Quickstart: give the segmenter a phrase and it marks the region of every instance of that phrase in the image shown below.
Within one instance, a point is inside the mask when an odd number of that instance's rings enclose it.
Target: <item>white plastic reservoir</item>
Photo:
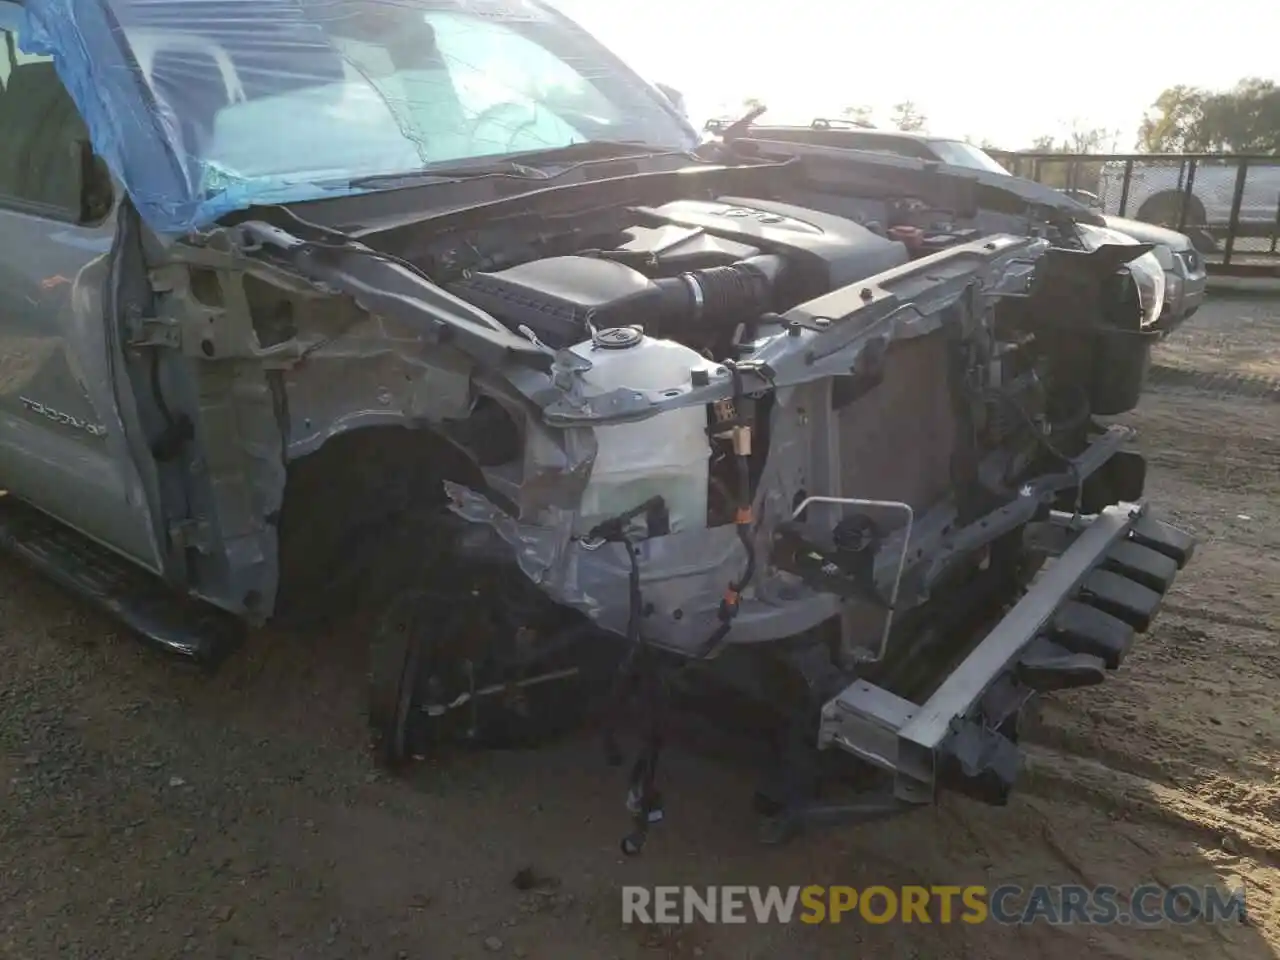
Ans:
[[[577,533],[585,534],[598,524],[633,509],[658,494],[663,497],[668,510],[672,533],[706,526],[710,450],[705,406],[696,405],[668,411],[638,422],[595,427],[598,452],[582,502]],[[659,392],[689,387],[694,369],[713,369],[715,365],[693,350],[672,341],[649,338],[636,326],[599,330],[591,340],[572,346],[571,351],[593,364],[583,375],[587,398],[622,389]]]

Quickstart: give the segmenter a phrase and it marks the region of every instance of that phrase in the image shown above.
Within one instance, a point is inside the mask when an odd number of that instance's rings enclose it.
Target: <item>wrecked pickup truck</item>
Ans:
[[[533,0],[431,2],[162,0],[0,0],[8,57],[0,190],[1,329],[0,540],[11,550],[166,648],[216,663],[247,626],[343,620],[371,644],[370,717],[383,761],[396,765],[442,737],[525,742],[589,715],[602,722],[613,753],[624,721],[641,739],[630,782],[631,853],[662,813],[654,773],[672,716],[694,713],[760,747],[763,770],[756,800],[776,836],[811,822],[911,810],[945,787],[1004,803],[1016,774],[1018,719],[1036,693],[1101,682],[1148,626],[1194,543],[1143,505],[1144,464],[1129,428],[1106,420],[1139,402],[1162,279],[1144,247],[1113,243],[1090,212],[1049,188],[941,164],[734,135],[706,145],[662,96],[572,23]],[[819,803],[819,788],[846,786],[848,803]]]

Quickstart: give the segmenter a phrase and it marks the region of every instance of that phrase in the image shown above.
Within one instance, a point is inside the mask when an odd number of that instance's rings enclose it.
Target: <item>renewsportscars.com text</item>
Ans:
[[[1246,922],[1244,891],[1176,884],[1170,887],[1152,884],[1126,889],[1111,886],[1039,885],[1027,888],[1016,885],[985,886],[979,885],[890,886],[778,886],[656,887],[627,886],[622,888],[622,919],[624,923],[656,924],[708,923],[813,924],[849,922],[869,923],[970,924],[1139,925]]]

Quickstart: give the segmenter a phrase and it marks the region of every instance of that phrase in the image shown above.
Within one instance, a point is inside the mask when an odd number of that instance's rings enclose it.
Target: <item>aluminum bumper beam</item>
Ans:
[[[1172,581],[1170,560],[1180,569],[1195,547],[1192,537],[1147,515],[1142,504],[1120,503],[1088,518],[1055,513],[1050,520],[1062,535],[1063,550],[1035,580],[1025,594],[921,705],[863,680],[856,680],[824,706],[818,738],[820,748],[838,747],[894,775],[896,797],[908,802],[931,802],[938,786],[951,786],[952,774],[984,780],[978,793],[998,804],[1012,783],[1011,762],[1016,769],[1016,746],[991,728],[998,720],[983,715],[984,697],[1000,682],[1004,688],[1019,687],[1028,694],[1098,681],[1128,650],[1126,636],[1146,629]],[[1145,557],[1160,576],[1145,576],[1136,567]]]

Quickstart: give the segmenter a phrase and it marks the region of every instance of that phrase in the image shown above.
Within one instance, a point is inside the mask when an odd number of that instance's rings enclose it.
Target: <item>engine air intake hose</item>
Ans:
[[[784,258],[771,254],[761,254],[731,265],[711,267],[688,272],[676,277],[663,278],[656,281],[662,301],[664,317],[673,321],[740,322],[744,316],[755,316],[769,309],[775,282],[786,264]]]

